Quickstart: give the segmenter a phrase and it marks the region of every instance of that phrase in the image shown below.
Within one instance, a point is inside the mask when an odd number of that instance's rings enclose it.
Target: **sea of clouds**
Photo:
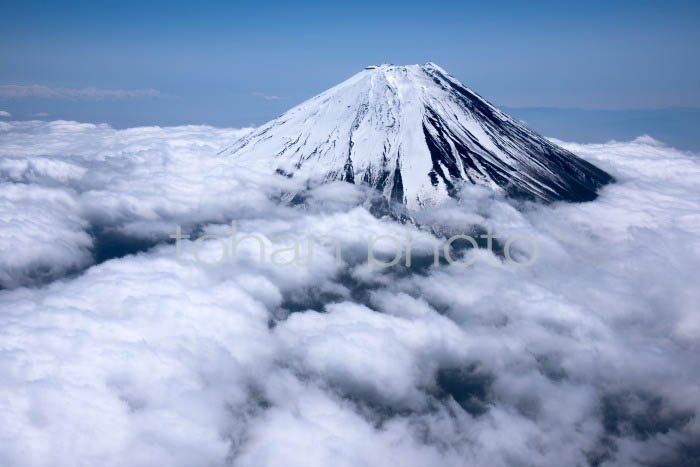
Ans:
[[[590,145],[557,142],[614,175],[618,182],[602,189],[598,200],[582,204],[514,204],[480,187],[464,187],[460,201],[411,215],[416,222],[405,224],[371,210],[373,194],[346,182],[307,188],[286,177],[250,173],[215,153],[248,130],[193,126],[120,129],[68,121],[0,123],[0,466],[283,466],[692,466],[700,459],[700,286],[700,158],[643,136],[633,141]],[[521,234],[537,241],[536,263],[522,268],[485,249],[461,251],[463,260],[477,255],[473,265],[367,267],[368,236],[432,235],[425,225],[440,226],[433,230],[466,233],[489,227],[502,238]],[[267,261],[261,262],[257,241],[240,242],[235,264],[206,265],[193,260],[195,238],[211,234],[230,242],[232,220],[238,232],[262,238]],[[270,265],[270,253],[289,244],[291,237],[333,235],[343,249],[339,267],[333,243],[318,243],[311,264],[280,266]],[[222,253],[218,241],[199,242],[200,255],[213,261]],[[171,236],[178,225],[193,238],[182,241],[180,260]],[[430,259],[433,243],[424,237],[415,252]],[[391,243],[376,243],[377,252],[393,255]],[[280,202],[301,191],[294,203]]]

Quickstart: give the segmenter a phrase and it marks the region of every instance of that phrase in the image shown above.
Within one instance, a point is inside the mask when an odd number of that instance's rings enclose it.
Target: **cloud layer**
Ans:
[[[114,90],[110,89],[99,89],[92,87],[80,89],[60,87],[62,88],[53,88],[41,85],[0,85],[0,98],[11,99],[33,98],[46,99],[82,99],[93,100],[116,99],[151,97],[158,97],[163,96],[161,92],[155,89],[127,90],[118,89]]]
[[[343,182],[309,189],[293,205],[278,202],[299,188],[294,180],[243,172],[215,155],[218,148],[246,131],[203,127],[113,129],[107,126],[60,122],[9,122],[0,130],[0,235],[2,239],[0,309],[0,403],[5,422],[0,427],[0,465],[130,465],[350,466],[361,465],[446,466],[593,465],[693,465],[700,453],[699,291],[694,282],[700,263],[700,163],[696,155],[677,151],[648,138],[597,145],[561,144],[612,173],[619,180],[592,203],[515,206],[481,188],[465,187],[460,201],[414,216],[420,225],[438,225],[442,231],[469,233],[474,226],[489,227],[499,236],[528,235],[540,245],[536,264],[520,268],[481,248],[472,266],[367,268],[367,240],[370,235],[405,235],[407,227],[390,218],[373,215],[373,194]],[[318,242],[312,252],[313,262],[283,267],[270,265],[272,252],[290,245],[286,234],[301,238],[333,234],[342,247],[341,266],[336,266],[334,245]],[[217,235],[229,244],[233,219],[239,234],[256,234],[266,247],[263,265],[256,241],[240,242],[235,264],[207,267],[194,261],[195,247],[203,258],[214,261],[222,251],[217,241],[194,242],[199,235]],[[178,224],[194,237],[181,243],[181,264],[169,236]],[[416,243],[416,262],[431,255],[430,238]],[[409,225],[411,236],[432,234]],[[309,243],[301,242],[302,258],[307,258]],[[377,253],[392,249],[377,243]]]

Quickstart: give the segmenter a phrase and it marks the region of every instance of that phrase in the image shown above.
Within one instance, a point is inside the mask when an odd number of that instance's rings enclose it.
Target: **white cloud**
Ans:
[[[0,134],[0,181],[6,182],[0,197],[8,227],[0,235],[7,239],[12,238],[26,247],[17,249],[9,241],[3,244],[3,255],[0,266],[6,274],[0,276],[0,286],[34,281],[35,275],[29,268],[47,269],[49,278],[85,263],[84,250],[92,245],[87,231],[99,227],[119,233],[128,231],[143,238],[166,237],[171,233],[172,223],[187,224],[226,218],[233,211],[250,209],[247,205],[262,197],[241,185],[234,194],[227,186],[218,192],[210,179],[229,177],[224,173],[212,175],[215,153],[220,145],[242,134],[247,130],[225,130],[202,126],[190,126],[167,128],[150,127],[124,130],[115,130],[106,125],[94,125],[63,121],[45,122],[11,122],[7,131]],[[30,194],[39,209],[48,211],[46,215],[30,210],[19,192]],[[57,255],[64,249],[81,255],[65,254],[62,261],[44,254],[48,249]],[[60,234],[54,239],[55,230],[61,224],[75,235]],[[54,207],[56,196],[71,200],[70,204],[62,202],[60,209]],[[44,203],[37,192],[46,194]],[[26,256],[31,250],[36,258]],[[19,271],[25,271],[25,275],[15,276]]]
[[[253,92],[252,95],[254,96],[263,98],[265,100],[281,100],[285,98],[275,95],[270,95],[260,92]]]
[[[60,87],[62,88],[53,88],[41,85],[0,85],[0,98],[13,99],[30,98],[53,99],[83,99],[92,100],[115,99],[150,97],[159,97],[163,95],[160,91],[153,89],[146,89],[126,90],[118,89],[114,90],[110,89],[99,89],[92,87],[80,89]]]
[[[38,274],[61,278],[43,286],[0,291],[0,407],[8,423],[0,424],[1,465],[259,465],[588,465],[691,465],[700,437],[700,365],[696,356],[700,327],[696,281],[700,256],[700,159],[647,138],[599,145],[562,144],[614,174],[619,182],[604,188],[599,199],[591,203],[513,206],[482,188],[466,188],[460,201],[415,217],[460,233],[474,225],[489,225],[498,236],[527,235],[538,241],[540,256],[532,267],[518,268],[481,250],[473,267],[443,266],[430,269],[367,269],[367,235],[405,235],[405,225],[370,214],[365,190],[342,182],[307,191],[302,205],[286,206],[274,201],[294,188],[295,180],[239,172],[231,161],[215,156],[217,149],[245,131],[197,127],[113,129],[102,124],[11,122],[0,136],[0,218],[16,220],[2,225],[4,286],[33,285]],[[104,240],[93,229],[107,229],[130,241],[163,240],[179,223],[230,241],[230,220],[236,220],[239,233],[255,233],[265,241],[267,264],[259,264],[255,242],[241,244],[236,265],[178,265],[173,244],[91,266],[90,250]],[[269,264],[271,249],[282,246],[282,235],[334,234],[342,245],[342,266],[336,269],[333,245],[317,245],[311,267],[274,267]],[[200,244],[202,258],[216,258],[220,245],[210,242]],[[183,258],[192,260],[193,239],[182,243]],[[417,254],[430,255],[428,243]]]
[[[11,117],[11,113],[8,113],[10,112],[0,110],[0,118],[7,118]]]
[[[82,268],[91,263],[92,238],[86,233],[88,222],[81,217],[78,201],[69,191],[26,184],[0,183],[0,286],[11,287],[26,283],[40,282],[57,277],[69,270]]]

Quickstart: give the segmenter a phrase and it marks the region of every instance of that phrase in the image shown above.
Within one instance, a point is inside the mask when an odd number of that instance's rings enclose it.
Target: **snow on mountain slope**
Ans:
[[[342,180],[370,185],[383,192],[387,198],[414,208],[438,204],[454,194],[461,182],[487,185],[512,197],[548,201],[587,201],[595,198],[597,188],[611,181],[610,175],[547,140],[496,108],[435,64],[396,66],[392,65],[370,66],[342,83],[304,102],[224,149],[221,154],[249,168],[318,181]]]

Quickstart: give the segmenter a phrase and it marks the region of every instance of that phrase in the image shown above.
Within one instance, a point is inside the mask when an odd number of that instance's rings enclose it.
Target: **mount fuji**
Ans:
[[[386,198],[414,209],[438,204],[456,195],[461,183],[484,185],[513,198],[550,202],[560,200],[576,202],[594,200],[598,188],[614,180],[609,174],[549,141],[498,109],[435,64],[430,62],[423,65],[396,66],[392,65],[370,66],[338,85],[306,101],[233,143],[219,154],[249,168],[317,182],[340,180],[368,185],[382,192]]]

